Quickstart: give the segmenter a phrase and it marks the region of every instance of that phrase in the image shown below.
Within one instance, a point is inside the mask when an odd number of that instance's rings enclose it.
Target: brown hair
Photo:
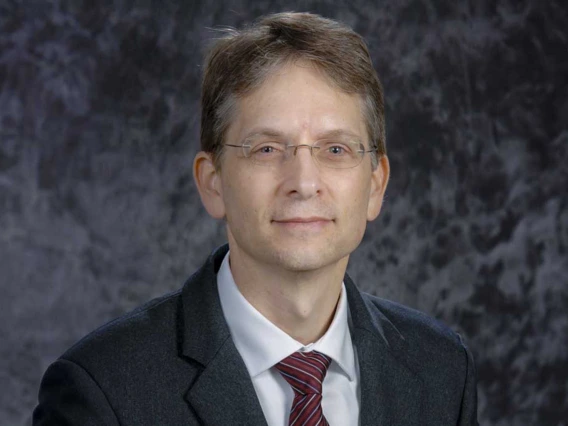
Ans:
[[[308,61],[329,78],[331,84],[346,93],[360,94],[371,147],[378,154],[372,155],[373,169],[377,163],[377,157],[386,153],[383,91],[377,75],[373,67],[369,52],[363,38],[346,25],[311,13],[290,13],[272,14],[261,18],[252,25],[241,31],[232,29],[224,30],[226,34],[214,43],[205,61],[201,101],[202,110],[201,121],[201,150],[212,153],[216,166],[220,168],[220,158],[223,151],[224,137],[239,98],[245,96],[260,86],[269,74],[286,63],[297,60]]]

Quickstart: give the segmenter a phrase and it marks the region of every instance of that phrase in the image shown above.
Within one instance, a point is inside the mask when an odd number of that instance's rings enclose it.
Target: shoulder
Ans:
[[[468,361],[471,357],[459,334],[454,331],[442,322],[424,313],[398,303],[363,293],[361,295],[374,322],[382,329],[390,349],[399,359],[403,359],[408,367],[422,376],[435,376],[440,377],[440,372],[444,371],[451,375],[462,376],[468,368]]]
[[[119,317],[100,327],[83,338],[64,353],[61,358],[74,363],[89,371],[107,371],[111,374],[127,371],[131,366],[143,363],[147,360],[154,359],[163,359],[177,354],[177,337],[181,306],[181,290],[155,299]]]
[[[437,342],[446,340],[448,344],[459,343],[458,335],[442,322],[420,311],[401,304],[364,293],[360,293],[372,317],[376,319],[387,319],[407,340],[428,342],[433,339]]]

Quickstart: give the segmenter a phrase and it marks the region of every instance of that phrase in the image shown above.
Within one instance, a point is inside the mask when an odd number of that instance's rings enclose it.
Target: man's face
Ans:
[[[357,167],[348,169],[332,169],[316,164],[308,148],[299,148],[295,157],[280,167],[268,167],[254,164],[242,155],[242,149],[227,146],[215,182],[219,197],[213,216],[226,218],[230,250],[255,263],[296,272],[314,270],[348,259],[349,254],[359,245],[364,233],[367,220],[372,220],[378,215],[388,175],[388,163],[385,157],[373,173],[369,154],[365,154],[363,161]],[[238,107],[225,138],[226,143],[239,144],[251,134],[261,132],[271,133],[291,144],[311,144],[333,131],[350,134],[364,142],[366,149],[370,147],[359,96],[342,93],[331,86],[318,71],[306,64],[286,66],[267,79],[260,88],[238,102]]]

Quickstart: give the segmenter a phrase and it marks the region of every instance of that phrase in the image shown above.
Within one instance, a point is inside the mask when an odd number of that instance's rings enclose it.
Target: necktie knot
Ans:
[[[327,372],[328,368],[331,363],[331,358],[323,354],[316,351],[306,352],[300,352],[298,351],[279,362],[276,366],[282,376],[290,385],[296,395],[318,394],[322,394],[322,384]]]

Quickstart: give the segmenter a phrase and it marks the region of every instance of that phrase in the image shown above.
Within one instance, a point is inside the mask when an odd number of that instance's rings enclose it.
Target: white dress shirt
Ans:
[[[322,400],[322,408],[325,416],[331,426],[355,426],[359,424],[360,391],[359,369],[356,350],[352,342],[349,326],[349,314],[345,287],[343,284],[335,315],[326,333],[317,341],[306,346],[291,337],[272,323],[250,304],[240,292],[233,278],[229,263],[229,253],[226,254],[217,276],[218,290],[223,312],[236,347],[245,363],[267,422],[269,426],[288,426],[290,410],[293,402],[294,394],[290,386],[274,367],[278,362],[295,352],[316,350],[330,357],[332,361],[323,383]]]

